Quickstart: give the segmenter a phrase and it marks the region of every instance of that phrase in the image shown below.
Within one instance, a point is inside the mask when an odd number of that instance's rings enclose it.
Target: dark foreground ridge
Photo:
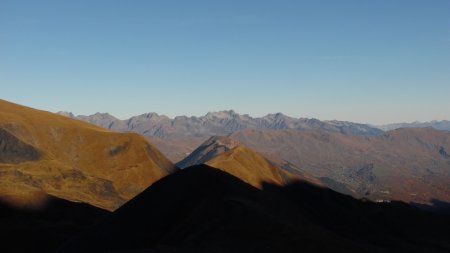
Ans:
[[[285,187],[266,185],[263,190],[259,190],[226,173],[204,165],[199,165],[188,168],[162,179],[155,183],[104,220],[78,237],[65,244],[58,252],[450,252],[450,221],[449,216],[424,211],[403,203],[375,203],[363,201],[303,182],[298,182]]]
[[[0,252],[4,253],[15,252],[52,252],[59,246],[66,241],[82,232],[99,220],[109,215],[108,211],[82,203],[77,203],[49,196],[45,203],[41,206],[37,207],[12,207],[11,205],[0,202]]]

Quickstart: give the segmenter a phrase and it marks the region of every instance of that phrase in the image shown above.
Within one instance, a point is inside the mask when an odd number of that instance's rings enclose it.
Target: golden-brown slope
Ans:
[[[237,141],[225,136],[212,136],[200,145],[191,153],[176,165],[180,168],[185,168],[190,166],[202,164],[214,157],[224,152],[232,149],[238,146],[240,143]]]
[[[304,179],[317,184],[321,183],[315,179],[310,180],[306,177],[295,175],[285,170],[275,166],[267,159],[258,153],[235,140],[229,137],[223,136],[213,136],[201,145],[186,158],[177,165],[181,168],[183,168],[204,163],[233,175],[250,184],[260,189],[264,182],[281,185],[284,185],[294,180],[300,180]]]
[[[16,199],[33,202],[25,196],[33,196],[27,192],[42,191],[55,196],[73,201],[86,202],[93,205],[111,210],[116,208],[139,193],[155,181],[170,173],[175,169],[174,165],[140,135],[133,133],[117,133],[77,120],[51,113],[22,106],[2,100],[0,100],[0,129],[5,137],[1,139],[0,147],[8,151],[0,161],[0,197]],[[18,152],[26,147],[31,151],[25,152]]]
[[[206,164],[224,171],[258,188],[261,188],[263,183],[269,183],[281,185],[284,185],[299,178],[288,172],[274,166],[266,159],[254,151],[242,145],[238,145],[237,147],[220,154],[207,161]]]

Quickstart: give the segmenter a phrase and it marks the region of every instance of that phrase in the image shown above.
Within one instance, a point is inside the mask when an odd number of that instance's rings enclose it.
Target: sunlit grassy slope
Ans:
[[[116,133],[87,123],[51,113],[26,107],[0,100],[0,150],[0,198],[19,205],[36,205],[43,200],[37,197],[39,192],[45,193],[69,200],[88,203],[106,209],[113,210],[139,193],[155,181],[172,172],[176,168],[166,157],[140,135],[133,133]]]

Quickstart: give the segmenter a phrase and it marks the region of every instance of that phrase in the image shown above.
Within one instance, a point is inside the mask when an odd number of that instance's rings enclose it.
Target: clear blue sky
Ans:
[[[121,118],[152,111],[168,115],[202,115],[209,111],[228,109],[257,116],[277,111],[296,117],[313,117],[321,119],[336,119],[377,124],[391,122],[439,119],[450,119],[450,0],[424,0],[284,1],[240,1],[169,1],[91,1],[42,1],[0,0],[0,98],[51,111],[67,110],[79,114],[91,114],[97,112],[108,112]]]

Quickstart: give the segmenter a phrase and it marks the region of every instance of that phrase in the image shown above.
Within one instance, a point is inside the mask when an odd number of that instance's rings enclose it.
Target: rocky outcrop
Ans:
[[[40,159],[42,153],[38,149],[22,141],[16,137],[8,131],[0,127],[0,163],[18,163],[28,161],[34,161]]]
[[[439,153],[444,157],[446,158],[450,158],[450,156],[447,152],[445,148],[441,146],[439,149]]]

